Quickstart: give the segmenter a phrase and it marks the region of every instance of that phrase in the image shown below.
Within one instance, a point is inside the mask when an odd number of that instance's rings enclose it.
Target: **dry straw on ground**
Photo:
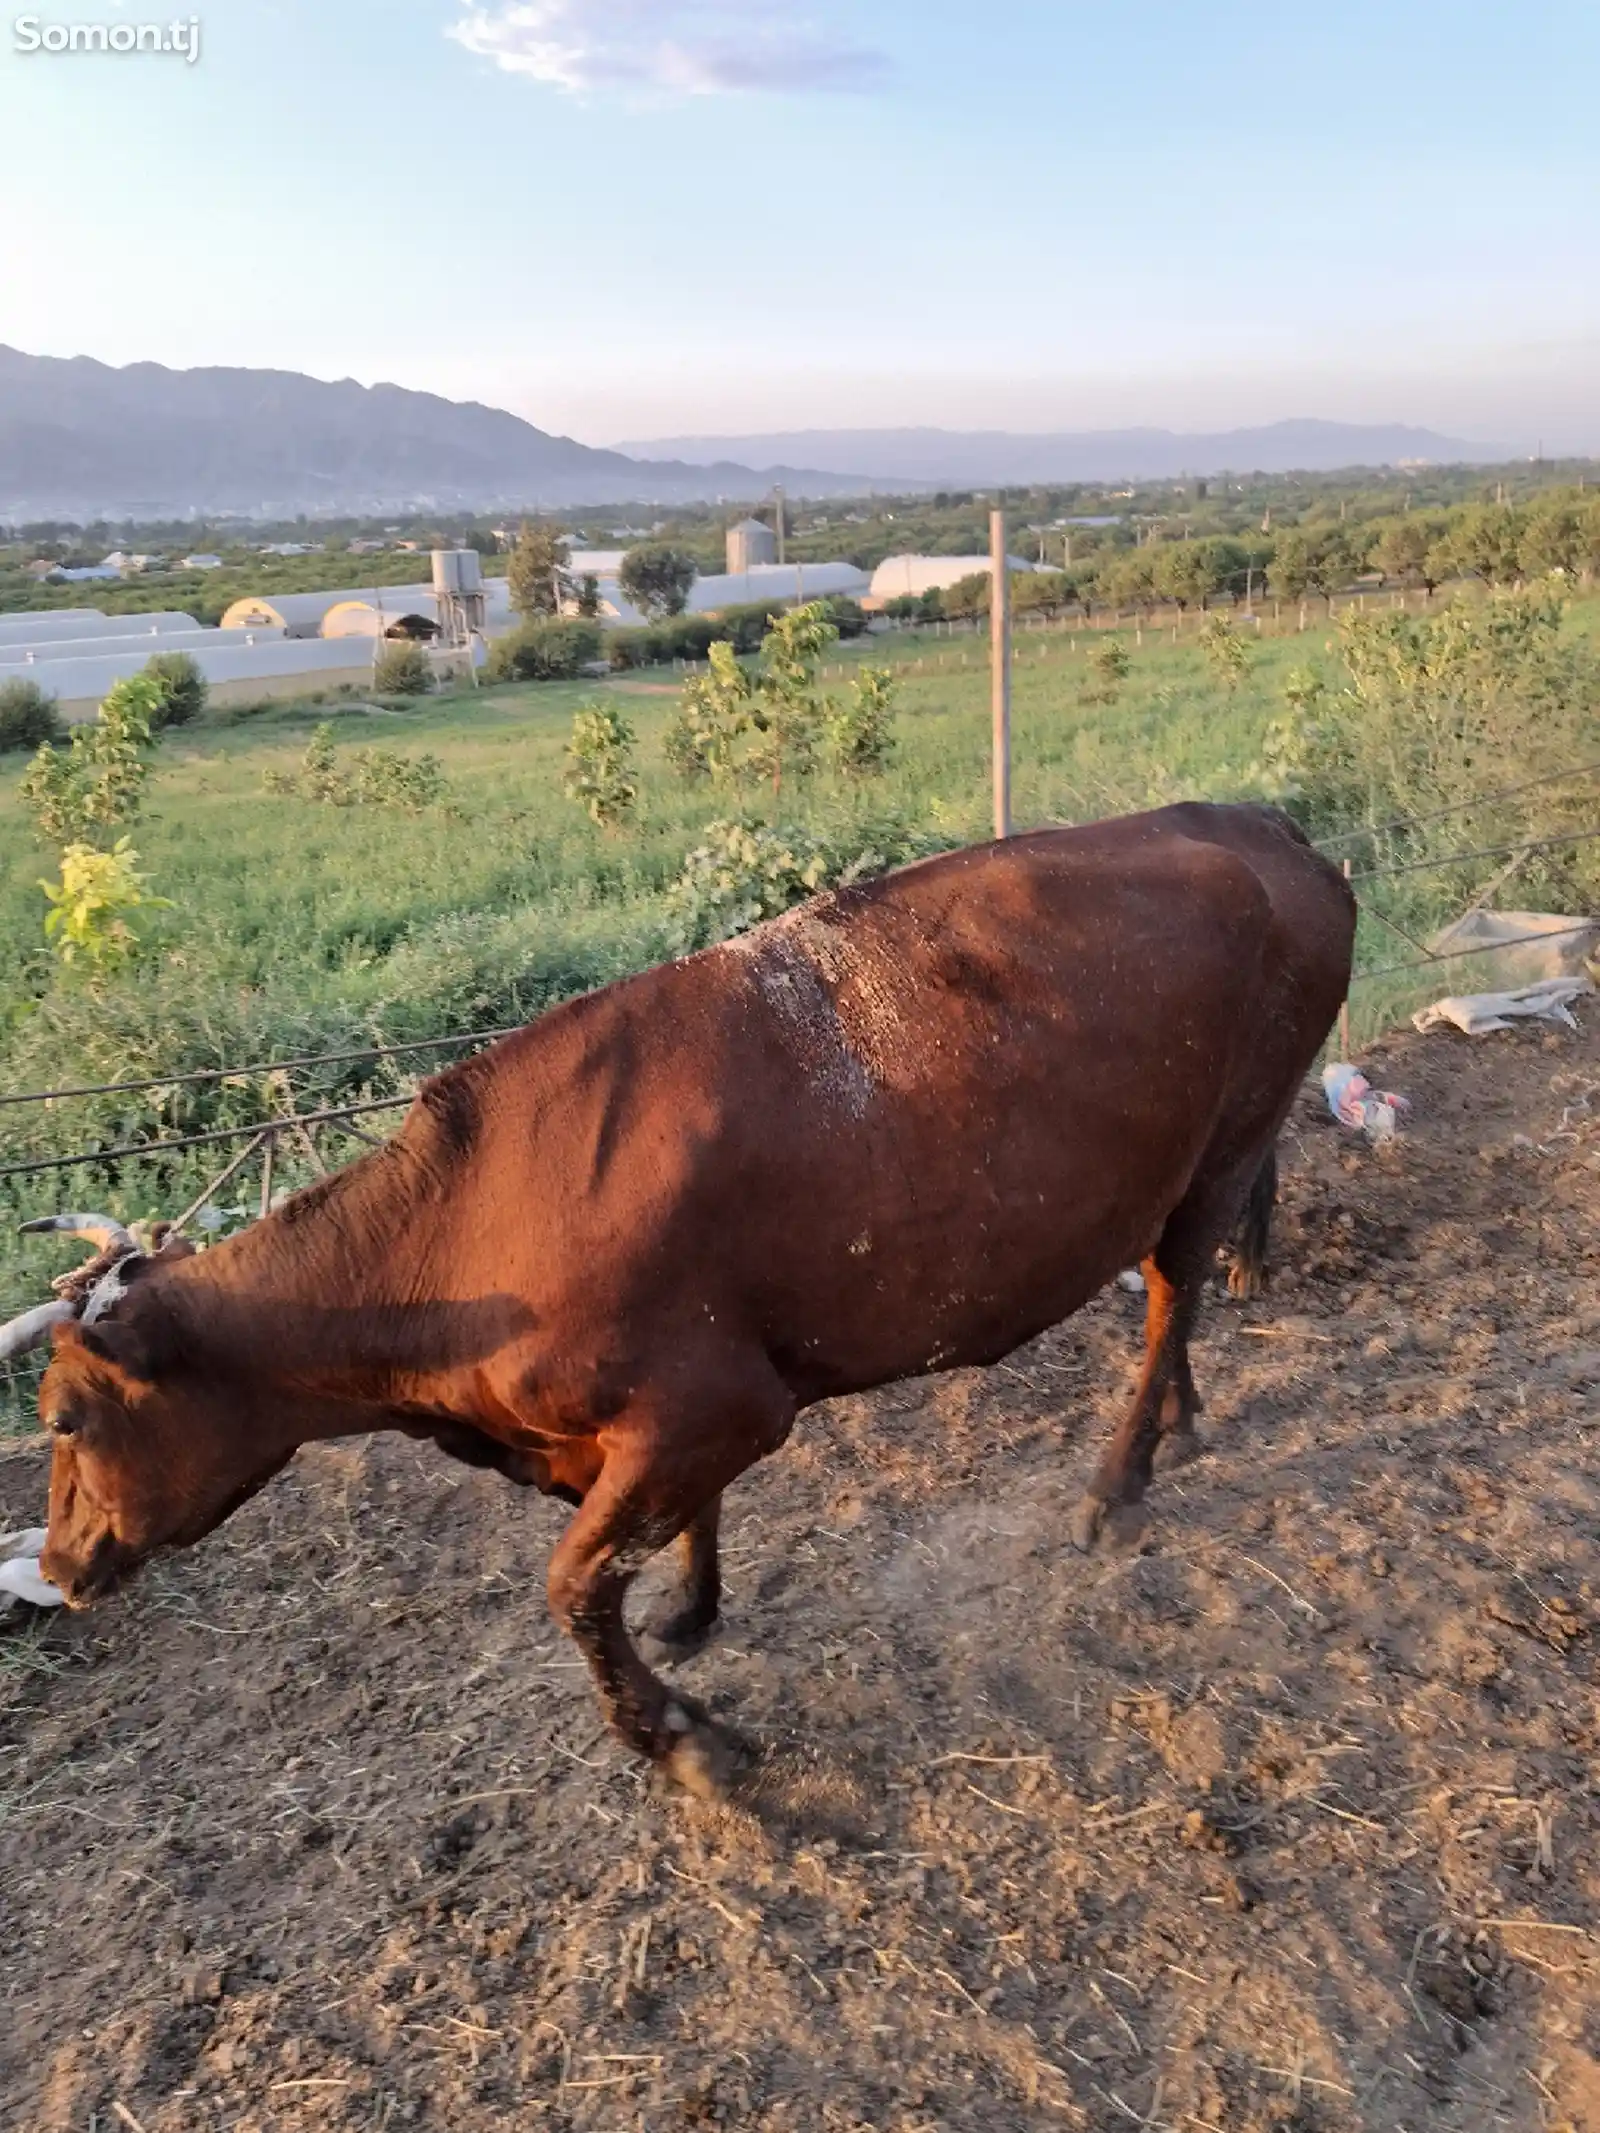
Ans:
[[[730,1503],[727,1629],[684,1679],[772,1750],[753,1809],[720,1810],[657,1792],[601,1732],[583,1668],[544,1617],[542,1564],[562,1512],[405,1444],[349,1444],[313,1452],[199,1551],[157,1567],[117,1605],[0,1640],[0,1860],[8,1923],[0,2121],[35,2133],[449,2127],[452,2133],[1030,2129],[1436,2133],[1600,2127],[1600,1738],[1597,1733],[1600,1045],[1525,1032],[1401,1039],[1375,1064],[1416,1102],[1412,1134],[1386,1158],[1359,1149],[1308,1102],[1289,1135],[1278,1292],[1263,1305],[1213,1306],[1197,1357],[1215,1456],[1163,1485],[1146,1554],[1084,1564],[1064,1544],[1067,1508],[1130,1375],[1139,1303],[1118,1291],[999,1367],[894,1388],[817,1412]],[[40,1504],[45,1451],[29,1443],[0,1459],[0,1523],[22,1523]]]

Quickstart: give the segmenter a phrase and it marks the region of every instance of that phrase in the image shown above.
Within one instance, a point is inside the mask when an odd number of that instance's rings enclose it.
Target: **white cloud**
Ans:
[[[576,94],[609,90],[705,95],[759,92],[855,91],[878,85],[889,71],[884,54],[795,19],[783,0],[463,0],[464,16],[446,34],[501,69]]]

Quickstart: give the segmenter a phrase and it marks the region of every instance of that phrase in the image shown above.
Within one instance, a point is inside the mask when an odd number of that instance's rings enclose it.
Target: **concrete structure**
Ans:
[[[870,587],[871,599],[878,604],[894,598],[919,595],[932,590],[942,591],[976,574],[988,574],[992,565],[987,555],[955,556],[933,556],[906,554],[885,559],[873,574]],[[1035,565],[1011,555],[1008,560],[1011,571],[1027,573],[1034,571]]]
[[[776,564],[777,559],[777,542],[775,530],[751,516],[728,528],[726,536],[726,566],[728,575],[744,575],[754,567]]]
[[[135,635],[167,636],[177,631],[194,632],[201,627],[192,615],[175,611],[114,615],[90,608],[63,608],[0,614],[0,644],[8,643]]]
[[[213,703],[221,705],[256,702],[345,688],[366,692],[372,687],[374,640],[310,641],[279,638],[247,645],[234,642],[190,650],[209,686]],[[116,682],[138,673],[151,653],[146,645],[127,653],[98,656],[90,644],[81,656],[52,662],[36,677],[48,685],[64,718],[77,723],[94,718],[105,696]]]
[[[187,652],[248,647],[256,643],[283,639],[281,627],[260,627],[253,630],[224,630],[196,628],[190,631],[175,631],[152,637],[150,633],[40,641],[0,641],[0,678],[14,678],[18,670],[40,669],[36,677],[47,690],[55,687],[44,670],[67,660],[80,660],[86,657],[137,657],[140,665],[159,652]]]

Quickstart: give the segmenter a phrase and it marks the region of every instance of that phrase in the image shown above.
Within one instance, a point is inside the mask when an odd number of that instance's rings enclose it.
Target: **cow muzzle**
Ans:
[[[47,1543],[40,1562],[41,1575],[61,1591],[68,1607],[77,1610],[85,1609],[114,1593],[139,1562],[137,1555],[121,1545],[109,1531],[98,1538],[83,1556]]]

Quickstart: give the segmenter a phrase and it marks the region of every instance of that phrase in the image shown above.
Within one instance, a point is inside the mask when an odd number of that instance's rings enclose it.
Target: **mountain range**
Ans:
[[[0,521],[138,519],[226,515],[282,519],[302,512],[365,515],[411,508],[516,512],[529,508],[755,500],[780,481],[796,496],[838,496],[922,488],[1126,481],[1237,471],[1283,472],[1418,461],[1473,462],[1509,456],[1503,449],[1414,428],[1300,420],[1204,435],[1150,429],[1035,435],[919,429],[811,430],[739,437],[685,437],[600,449],[545,432],[507,411],[394,386],[322,381],[294,372],[237,368],[170,369],[149,362],[113,367],[91,359],[38,357],[0,345]]]
[[[689,436],[620,445],[619,450],[698,464],[726,458],[759,463],[782,459],[888,483],[969,487],[1045,483],[1135,481],[1225,473],[1319,471],[1417,461],[1439,463],[1488,462],[1512,457],[1508,449],[1401,425],[1368,425],[1301,419],[1214,433],[1184,433],[1156,428],[1034,434],[928,428],[812,430],[742,436]]]
[[[766,468],[641,460],[543,432],[509,412],[388,385],[321,381],[293,372],[232,368],[173,370],[150,362],[113,367],[88,358],[40,358],[0,344],[0,520],[159,519],[193,514],[283,518],[302,512],[377,513],[409,507],[511,511],[546,506],[756,499],[780,480],[797,494],[845,494],[870,490],[871,480],[786,466]]]

